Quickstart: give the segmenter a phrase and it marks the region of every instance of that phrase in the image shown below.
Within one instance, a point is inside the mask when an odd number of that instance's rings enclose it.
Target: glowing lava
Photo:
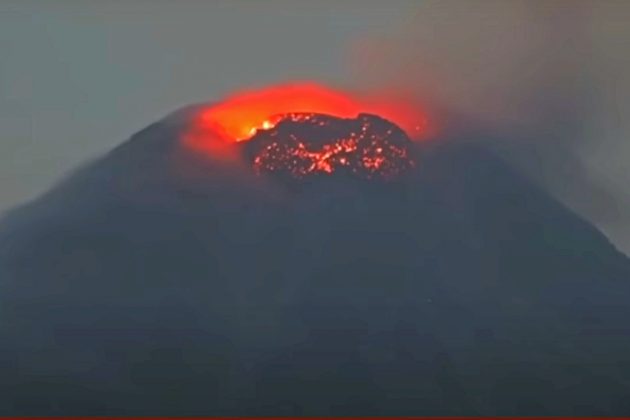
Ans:
[[[260,130],[268,130],[274,127],[284,115],[295,113],[311,113],[324,114],[341,118],[355,118],[361,113],[375,114],[392,121],[416,138],[422,137],[427,131],[427,120],[423,112],[408,103],[398,102],[392,99],[359,97],[331,89],[312,83],[297,83],[270,87],[263,89],[237,93],[214,105],[209,106],[201,111],[194,122],[194,126],[184,137],[185,144],[191,148],[215,154],[226,149],[226,145],[251,139]]]
[[[259,131],[243,146],[257,173],[267,173],[293,179],[301,179],[309,175],[347,175],[364,179],[391,179],[414,166],[414,162],[409,154],[408,147],[412,143],[403,130],[390,122],[375,115],[361,114],[356,118],[343,119],[327,115],[311,113],[293,113],[274,117],[275,124],[272,128]]]

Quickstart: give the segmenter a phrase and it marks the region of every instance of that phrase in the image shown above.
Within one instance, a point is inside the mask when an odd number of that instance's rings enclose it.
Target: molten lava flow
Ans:
[[[264,89],[239,93],[201,111],[194,122],[190,132],[186,134],[184,140],[187,145],[194,149],[214,153],[228,144],[248,140],[255,136],[259,130],[268,130],[274,127],[284,115],[295,113],[313,113],[324,114],[342,118],[353,118],[362,113],[375,114],[394,122],[416,138],[426,133],[427,123],[426,116],[415,107],[405,103],[374,98],[360,98],[311,83],[298,83],[271,87]]]
[[[301,179],[309,175],[326,174],[344,174],[365,179],[381,178],[390,179],[414,166],[408,151],[411,141],[403,131],[392,123],[374,115],[360,114],[357,118],[345,119],[314,113],[292,113],[274,117],[275,126],[267,130],[260,130],[243,146],[257,173],[267,173]]]
[[[270,129],[277,123],[277,116],[293,112],[312,112],[325,113],[342,117],[351,117],[356,115],[357,106],[353,100],[343,94],[312,84],[296,84],[273,87],[257,91],[246,92],[235,95],[220,103],[206,110],[201,117],[203,122],[216,126],[225,137],[234,141],[241,141],[249,139],[260,129]]]

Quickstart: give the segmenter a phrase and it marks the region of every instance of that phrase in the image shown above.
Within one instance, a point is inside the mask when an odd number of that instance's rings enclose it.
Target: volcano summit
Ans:
[[[408,150],[411,145],[411,140],[399,127],[375,115],[361,114],[355,119],[343,119],[321,114],[309,113],[291,113],[273,119],[273,128],[257,130],[254,136],[245,143],[246,153],[250,158],[256,171],[290,176],[298,179],[309,175],[326,174],[344,174],[366,179],[390,179],[413,167],[414,163]]]

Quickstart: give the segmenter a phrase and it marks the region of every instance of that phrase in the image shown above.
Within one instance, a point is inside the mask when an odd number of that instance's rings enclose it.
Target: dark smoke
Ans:
[[[487,148],[487,136],[467,131],[465,141],[448,137],[414,146],[418,170],[390,185],[334,176],[289,190],[274,180],[256,176],[250,165],[201,156],[182,148],[178,141],[191,110],[184,110],[143,130],[108,155],[78,172],[48,194],[8,215],[0,229],[0,415],[627,415],[630,343],[627,326],[630,264],[599,232],[519,174]]]

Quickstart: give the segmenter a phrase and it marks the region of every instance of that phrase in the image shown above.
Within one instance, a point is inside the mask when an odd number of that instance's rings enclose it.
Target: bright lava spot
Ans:
[[[410,155],[409,148],[411,141],[404,131],[391,122],[377,116],[368,114],[360,114],[355,118],[340,118],[324,114],[306,113],[292,113],[278,117],[276,124],[272,129],[260,131],[247,142],[243,143],[245,154],[251,161],[256,172],[280,176],[288,180],[299,180],[312,175],[324,175],[339,174],[364,179],[391,179],[413,167],[415,163]]]

